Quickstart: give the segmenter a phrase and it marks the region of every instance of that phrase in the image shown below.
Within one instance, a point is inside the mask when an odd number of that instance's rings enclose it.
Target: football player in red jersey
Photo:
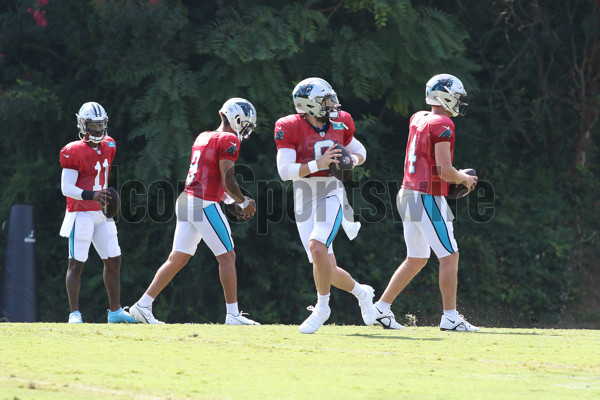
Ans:
[[[377,316],[373,322],[389,329],[403,329],[395,320],[394,315],[390,310],[391,304],[397,296],[427,263],[432,248],[439,260],[439,285],[442,296],[443,313],[439,329],[462,331],[479,331],[478,327],[472,325],[456,311],[457,276],[459,256],[458,249],[453,233],[453,216],[445,198],[450,183],[460,183],[473,190],[478,178],[455,169],[452,164],[455,138],[455,127],[451,118],[464,114],[467,104],[460,101],[467,94],[461,81],[453,75],[441,74],[433,77],[426,83],[426,103],[431,106],[431,111],[419,111],[410,118],[410,130],[405,161],[403,184],[397,198],[397,206],[403,221],[405,242],[407,247],[407,257],[395,272],[381,298],[375,305]]]
[[[108,323],[137,323],[137,320],[122,309],[120,303],[120,276],[121,252],[118,242],[116,225],[112,218],[107,219],[100,209],[110,197],[107,192],[110,170],[116,151],[115,141],[107,133],[108,117],[103,107],[95,102],[89,102],[82,105],[77,115],[80,140],[69,143],[60,152],[60,163],[63,168],[61,182],[62,193],[67,197],[66,214],[60,231],[60,235],[69,238],[69,261],[66,276],[66,285],[71,311],[68,323],[83,323],[79,307],[79,294],[81,282],[81,274],[89,253],[89,248],[92,243],[103,261],[104,267],[103,276],[109,299]]]
[[[195,252],[200,241],[204,240],[218,261],[220,277],[224,292],[226,307],[225,323],[232,325],[261,325],[246,317],[238,310],[237,287],[237,279],[234,247],[229,224],[219,205],[220,201],[228,197],[241,206],[243,219],[247,219],[253,216],[256,208],[254,200],[248,198],[243,195],[235,179],[235,163],[238,158],[241,141],[249,137],[256,125],[257,116],[254,106],[247,100],[240,98],[231,98],[225,102],[220,111],[221,125],[214,131],[209,131],[199,134],[193,145],[190,165],[184,190],[177,200],[176,207],[177,221],[172,250],[166,262],[160,267],[146,292],[130,309],[130,313],[142,323],[161,324],[152,314],[152,302],[180,270],[184,267]]]
[[[313,312],[299,327],[301,333],[315,333],[330,316],[329,298],[331,285],[352,293],[358,298],[364,320],[374,318],[375,310],[372,303],[374,292],[370,286],[357,283],[348,272],[337,266],[332,243],[341,225],[352,240],[361,225],[350,220],[350,216],[344,216],[344,208],[349,209],[343,183],[330,175],[329,164],[338,162],[341,150],[335,149],[334,144],[341,144],[349,151],[355,166],[363,163],[366,158],[366,148],[354,137],[355,125],[350,114],[341,110],[335,91],[325,80],[318,78],[309,78],[300,82],[293,90],[293,100],[297,113],[279,119],[275,124],[274,135],[277,151],[277,167],[282,180],[293,180],[296,224],[309,261],[313,264],[313,272],[318,298],[316,306],[307,308]]]

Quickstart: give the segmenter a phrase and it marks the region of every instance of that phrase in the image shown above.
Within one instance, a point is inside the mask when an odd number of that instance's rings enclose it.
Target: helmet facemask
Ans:
[[[239,124],[240,128],[241,127],[239,131],[236,130],[237,135],[240,142],[249,138],[250,135],[253,131],[256,126],[255,124],[250,121],[241,121]]]
[[[453,117],[460,116],[464,116],[467,110],[468,104],[460,101],[461,95],[460,93],[448,94],[450,93],[446,93],[434,97],[439,103],[443,108],[451,113]]]
[[[326,117],[330,119],[335,119],[339,117],[339,111],[341,110],[341,106],[334,91],[332,93],[327,95],[323,97],[319,97],[315,98],[315,102],[318,102],[321,107],[320,113],[322,117]]]
[[[78,125],[80,129],[79,134],[81,139],[87,142],[91,142],[97,144],[103,140],[107,133],[107,122],[108,118],[101,120],[94,120],[86,119],[88,120],[78,119]],[[86,134],[88,135],[86,140]]]

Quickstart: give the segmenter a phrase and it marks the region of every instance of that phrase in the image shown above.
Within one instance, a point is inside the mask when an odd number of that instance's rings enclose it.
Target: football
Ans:
[[[120,197],[117,191],[114,188],[110,187],[107,190],[107,191],[111,198],[108,201],[106,205],[101,208],[103,212],[107,218],[111,218],[115,217],[119,210],[120,209],[121,201]]]
[[[450,184],[448,192],[447,198],[452,199],[458,199],[463,197],[467,195],[469,191],[467,187],[461,184]],[[462,171],[468,174],[468,175],[475,176],[477,175],[475,170],[473,169],[465,169]]]
[[[232,215],[238,218],[241,218],[243,214],[243,210],[242,209],[238,203],[229,203],[231,204],[226,204],[226,210]]]
[[[339,163],[334,163],[332,162],[329,166],[332,175],[341,181],[346,182],[352,176],[353,166],[353,161],[350,154],[345,147],[338,143],[337,142],[336,147],[342,151],[341,155],[338,159]]]

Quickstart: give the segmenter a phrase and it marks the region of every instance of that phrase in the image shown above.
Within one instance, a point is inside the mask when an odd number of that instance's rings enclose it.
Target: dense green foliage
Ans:
[[[357,123],[357,136],[368,149],[368,160],[346,187],[363,229],[352,243],[341,233],[335,242],[337,261],[359,281],[371,284],[380,295],[405,253],[401,221],[393,208],[402,174],[409,116],[423,107],[424,83],[435,73],[449,72],[461,78],[469,93],[469,115],[457,120],[456,167],[475,167],[481,179],[480,190],[455,204],[455,235],[460,246],[459,309],[480,325],[598,326],[600,322],[599,269],[598,148],[600,104],[600,6],[596,0],[475,1],[432,2],[423,0],[257,1],[98,0],[69,4],[53,0],[5,1],[0,9],[0,124],[2,133],[0,219],[6,219],[11,205],[26,203],[35,205],[41,312],[43,321],[63,321],[69,311],[63,281],[67,263],[67,240],[57,236],[64,210],[58,154],[63,145],[78,138],[74,114],[85,101],[99,101],[110,115],[109,132],[119,146],[110,184],[119,189],[124,203],[118,225],[122,253],[122,303],[131,304],[142,294],[170,250],[175,223],[173,205],[187,171],[191,145],[197,133],[218,126],[218,109],[228,97],[247,97],[258,108],[259,126],[249,141],[244,142],[238,164],[238,181],[258,202],[257,215],[247,223],[231,222],[237,255],[240,307],[261,322],[300,323],[307,313],[302,308],[315,301],[311,267],[305,257],[291,214],[292,202],[289,182],[281,182],[276,170],[272,127],[277,118],[293,112],[291,90],[300,79],[316,75],[329,81]],[[155,309],[157,317],[171,321],[220,321],[225,313],[215,259],[203,243],[192,260],[159,297]],[[434,258],[393,304],[397,314],[412,313],[423,323],[436,323],[441,305],[437,279],[437,262]],[[103,320],[106,298],[98,256],[92,253],[83,275],[81,306],[88,320]],[[332,322],[360,323],[359,311],[351,295],[334,290]]]

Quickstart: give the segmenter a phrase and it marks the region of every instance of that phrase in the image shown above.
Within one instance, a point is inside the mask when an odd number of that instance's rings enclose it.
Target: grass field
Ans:
[[[449,333],[430,327],[407,328],[403,331],[386,331],[375,327],[326,325],[313,335],[301,335],[296,326],[281,325],[241,326],[182,324],[161,326],[89,324],[77,325],[40,323],[32,324],[6,324],[0,324],[0,399],[300,399],[571,399],[600,399],[600,331],[577,330],[485,329],[478,333]]]

